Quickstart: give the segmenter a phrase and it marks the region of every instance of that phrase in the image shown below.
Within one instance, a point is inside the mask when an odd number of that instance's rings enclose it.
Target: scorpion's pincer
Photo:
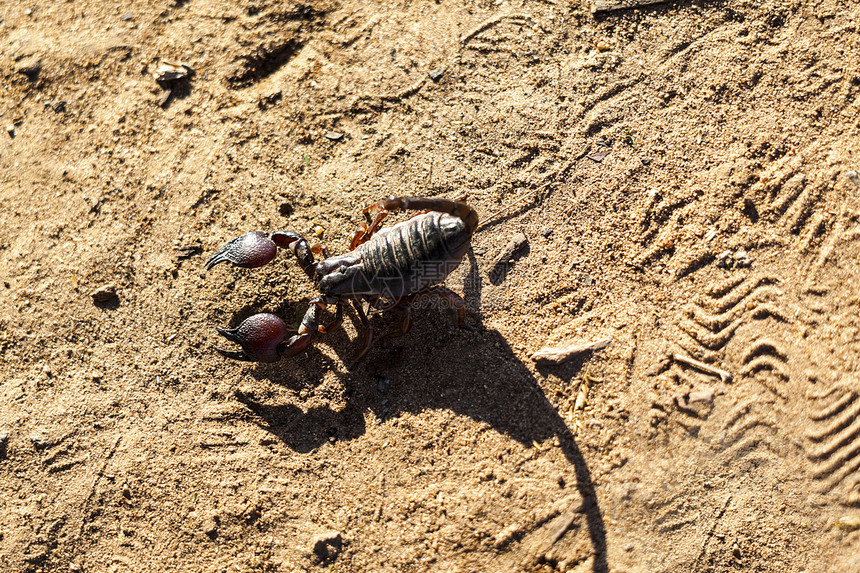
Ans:
[[[235,329],[215,328],[228,340],[242,345],[242,352],[215,348],[223,355],[229,358],[246,361],[269,362],[274,362],[280,359],[282,353],[279,350],[279,346],[284,340],[288,332],[287,328],[283,321],[273,314],[261,313],[252,316],[246,319]]]
[[[276,255],[277,247],[275,243],[266,233],[258,231],[252,231],[235,238],[220,249],[208,260],[205,266],[207,270],[223,262],[229,262],[234,265],[245,268],[253,268],[262,266],[273,260]]]

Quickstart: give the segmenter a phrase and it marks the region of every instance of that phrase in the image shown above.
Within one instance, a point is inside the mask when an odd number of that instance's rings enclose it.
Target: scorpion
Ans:
[[[291,231],[277,231],[270,234],[259,231],[248,232],[232,240],[216,252],[205,264],[207,271],[224,261],[243,268],[258,268],[274,260],[278,248],[291,250],[303,272],[316,284],[319,295],[312,299],[295,335],[287,338],[290,331],[284,321],[270,313],[254,314],[232,329],[215,327],[224,338],[241,346],[241,351],[216,349],[226,357],[244,361],[273,362],[285,357],[290,358],[304,351],[318,334],[330,333],[342,324],[344,303],[351,302],[363,327],[361,348],[354,362],[359,361],[371,347],[374,333],[363,306],[367,301],[369,310],[394,310],[400,313],[400,334],[405,334],[411,326],[411,303],[420,298],[438,296],[457,311],[459,326],[464,325],[465,303],[460,296],[440,284],[459,265],[470,246],[472,236],[478,225],[478,216],[475,210],[463,201],[435,198],[389,196],[363,209],[366,221],[352,238],[349,253],[331,257],[326,248],[318,244],[311,246],[303,236]],[[420,211],[412,217],[389,228],[378,229],[389,211]],[[335,318],[327,324],[320,324],[320,311],[333,303],[335,307]],[[315,255],[321,255],[324,259],[316,262]]]

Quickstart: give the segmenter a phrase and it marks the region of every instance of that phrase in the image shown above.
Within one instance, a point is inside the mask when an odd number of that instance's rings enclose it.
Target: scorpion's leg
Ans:
[[[329,252],[326,247],[320,244],[314,244],[310,249],[313,254],[320,255],[320,254],[326,259],[330,257]]]
[[[410,300],[432,296],[437,296],[443,299],[453,308],[457,310],[458,316],[458,326],[463,327],[465,322],[466,308],[465,301],[455,292],[443,286],[430,287],[410,296]]]
[[[343,303],[339,301],[336,304],[336,316],[329,324],[318,327],[318,331],[323,334],[329,333],[335,330],[341,326],[343,319]]]
[[[409,304],[410,298],[405,298],[400,300],[393,305],[385,309],[395,312],[399,315],[399,328],[397,332],[392,332],[388,333],[383,336],[384,339],[404,335],[411,329],[412,323],[412,310]]]
[[[404,335],[410,331],[412,324],[412,314],[411,309],[407,303],[403,303],[402,307],[398,305],[397,309],[400,313],[399,328],[399,334]]]
[[[357,300],[353,300],[353,305],[356,311],[360,321],[364,329],[362,336],[361,348],[354,360],[353,364],[357,363],[368,351],[372,343],[373,337],[373,329],[365,313],[361,302]]]
[[[361,227],[356,233],[353,238],[350,246],[350,250],[354,250],[357,246],[366,242],[370,239],[377,230],[382,221],[387,217],[388,213],[386,210],[381,210],[371,222],[369,213],[376,205],[372,205],[363,210],[364,215],[368,218],[368,222]]]
[[[289,231],[278,231],[269,235],[259,231],[252,231],[244,234],[232,240],[214,254],[207,262],[205,266],[207,270],[223,262],[229,262],[235,266],[246,268],[254,268],[265,265],[273,260],[278,248],[289,248],[294,254],[305,273],[313,280],[316,266],[313,254],[314,248],[310,247],[306,239],[297,233]],[[323,247],[319,247],[319,252],[325,252]]]

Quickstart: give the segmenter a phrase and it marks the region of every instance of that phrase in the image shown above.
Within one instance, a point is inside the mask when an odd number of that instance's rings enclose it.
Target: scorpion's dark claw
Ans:
[[[240,361],[247,361],[251,362],[253,360],[247,356],[244,352],[240,351],[232,351],[216,347],[215,350],[219,352],[222,355],[228,358]]]
[[[205,268],[208,270],[220,263],[229,262],[236,266],[247,268],[253,268],[265,265],[274,259],[277,251],[277,246],[265,232],[253,231],[244,234],[231,241],[219,250],[207,261]]]
[[[220,353],[229,358],[246,361],[267,362],[273,362],[279,360],[282,354],[279,347],[286,337],[288,330],[283,321],[275,315],[264,313],[254,315],[246,319],[236,329],[227,329],[216,327],[219,333],[230,341],[242,345],[242,352],[217,349]]]

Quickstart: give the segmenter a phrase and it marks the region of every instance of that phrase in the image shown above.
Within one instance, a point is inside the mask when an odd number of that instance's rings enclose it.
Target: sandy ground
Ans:
[[[0,6],[0,564],[3,571],[667,571],[860,571],[860,176],[860,5],[856,0],[680,2],[593,16],[588,3],[571,0],[519,1],[91,1],[5,1]],[[352,366],[360,334],[356,314],[348,310],[345,327],[289,361],[263,365],[226,360],[214,326],[234,326],[254,312],[274,312],[294,325],[316,291],[288,255],[257,271],[202,265],[217,248],[244,231],[292,229],[342,254],[362,220],[361,206],[390,194],[456,198],[463,194],[484,220],[462,265],[445,282],[468,301],[466,328],[458,329],[450,309],[418,308],[407,336],[378,338],[366,359]],[[544,346],[607,339],[610,345],[558,365],[536,365],[531,355]],[[185,63],[194,74],[160,86],[152,76],[163,60]],[[381,313],[370,318],[378,334],[397,331],[397,316]],[[506,263],[495,262],[517,232],[528,240]]]

